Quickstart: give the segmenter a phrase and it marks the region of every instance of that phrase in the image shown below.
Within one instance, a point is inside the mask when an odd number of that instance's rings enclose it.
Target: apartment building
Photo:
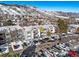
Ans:
[[[27,44],[27,45],[31,45],[31,43],[32,43],[34,38],[33,34],[33,30],[31,26],[27,27],[23,27],[24,31],[25,41]]]
[[[40,36],[40,31],[38,26],[34,26],[33,28],[33,32],[34,40],[39,40]]]

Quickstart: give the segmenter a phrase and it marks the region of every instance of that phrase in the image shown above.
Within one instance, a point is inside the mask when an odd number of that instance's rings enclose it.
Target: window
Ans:
[[[4,35],[2,34],[0,33],[0,35]]]
[[[1,38],[0,36],[0,40],[3,40],[2,36]]]

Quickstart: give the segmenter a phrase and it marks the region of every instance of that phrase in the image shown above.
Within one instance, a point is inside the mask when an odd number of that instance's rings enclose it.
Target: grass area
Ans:
[[[20,54],[16,52],[12,51],[11,51],[8,53],[0,55],[0,57],[20,57]]]
[[[49,31],[47,31],[47,36],[51,36],[52,33]]]
[[[40,32],[44,32],[46,30],[42,27],[40,27]]]

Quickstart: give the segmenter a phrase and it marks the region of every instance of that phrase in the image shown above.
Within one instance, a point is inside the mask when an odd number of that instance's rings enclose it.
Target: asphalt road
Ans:
[[[35,50],[36,46],[34,44],[33,46],[29,46],[28,48],[23,51],[20,57],[31,57],[35,56]]]

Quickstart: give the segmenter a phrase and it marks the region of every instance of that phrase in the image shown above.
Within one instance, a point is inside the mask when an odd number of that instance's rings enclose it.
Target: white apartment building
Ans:
[[[33,32],[34,40],[39,40],[40,34],[39,26],[34,26],[33,28]]]
[[[29,46],[33,40],[34,39],[32,26],[27,26],[29,27],[23,27],[24,31],[25,40],[24,40]]]

